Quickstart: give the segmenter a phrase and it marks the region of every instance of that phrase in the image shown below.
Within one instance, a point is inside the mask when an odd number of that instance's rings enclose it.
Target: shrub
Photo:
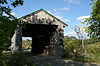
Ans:
[[[74,59],[82,57],[82,51],[81,40],[72,40],[74,41],[70,41],[64,46],[66,47],[64,47],[66,52],[66,56],[69,58]]]
[[[24,54],[22,53],[18,53],[13,55],[10,53],[4,53],[0,54],[0,66],[32,66],[32,64],[28,59],[28,57]]]
[[[84,61],[91,62],[99,62],[100,63],[99,59],[100,61],[100,42],[94,43],[96,44],[85,44],[84,53],[84,55],[82,51],[83,51],[82,47],[81,42],[80,40],[75,40],[77,41],[71,41],[67,42],[65,46],[66,56],[67,58],[79,61]],[[99,61],[97,61],[97,60],[98,60]]]

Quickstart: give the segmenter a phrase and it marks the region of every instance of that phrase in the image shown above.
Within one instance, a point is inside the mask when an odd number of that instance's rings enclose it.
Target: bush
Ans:
[[[75,40],[71,41],[70,40],[67,44],[66,42],[65,49],[65,50],[67,58],[69,58],[73,59],[80,58],[82,57],[83,59],[82,51],[81,40]]]
[[[10,53],[4,53],[0,54],[0,66],[32,66],[32,64],[28,59],[28,57],[24,54],[22,53],[18,53],[13,55]]]
[[[88,45],[87,44],[86,48],[88,54],[93,54],[100,53],[100,42],[97,42],[99,43]]]
[[[100,61],[100,42],[98,42],[94,44],[85,44],[85,48],[83,49],[82,50],[81,40],[74,40],[76,41],[72,40],[74,41],[70,41],[65,44],[65,46],[66,56],[65,54],[66,58],[67,58],[79,61],[84,61],[91,62],[99,62],[100,63],[99,59]],[[82,51],[84,50],[84,55]],[[97,61],[97,60],[98,60],[99,61]]]

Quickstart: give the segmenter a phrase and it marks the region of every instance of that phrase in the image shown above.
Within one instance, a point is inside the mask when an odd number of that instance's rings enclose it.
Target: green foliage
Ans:
[[[12,11],[11,13],[12,9],[10,8],[15,7],[16,7],[23,4],[23,0],[13,0],[15,1],[11,0],[9,1],[7,0],[0,0],[0,50],[2,50],[6,48],[10,45],[11,41],[11,38],[15,30],[17,25],[20,25],[21,22],[16,18],[12,15],[11,16]]]
[[[89,24],[88,29],[89,31],[88,32],[90,37],[96,38],[100,38],[100,0],[95,0],[97,1],[92,1],[93,7],[92,5],[92,10],[91,17],[85,20],[85,21],[87,24],[88,26]]]
[[[65,48],[66,55],[65,53],[65,58],[70,59],[77,61],[81,61],[90,62],[99,62],[100,64],[100,61],[96,61],[99,60],[100,60],[100,39],[94,39],[96,40],[92,39],[86,39],[85,41],[84,39],[85,46],[84,51],[84,55],[83,52],[82,46],[81,43],[82,45],[82,40],[69,40],[65,41],[67,40],[63,41],[65,42],[64,46],[65,45],[64,49]],[[66,39],[66,38],[65,37],[65,39]]]
[[[98,42],[94,44],[90,44],[85,46],[88,54],[93,54],[100,53],[100,42]]]
[[[100,61],[100,41],[94,44],[90,44],[85,46],[85,47],[87,51],[88,57],[84,58],[85,61],[92,62],[100,63],[99,59]]]
[[[67,44],[66,42],[65,49],[67,57],[72,59],[79,58],[82,56],[82,51],[81,40],[75,40],[71,41],[70,40]]]
[[[0,55],[0,66],[34,66],[31,61],[28,60],[28,56],[22,53],[18,53],[13,55],[10,53],[3,53],[1,54]]]
[[[77,57],[81,56],[82,51],[81,46],[82,41],[77,39],[77,38],[72,36],[68,37],[70,36],[65,36],[64,39],[64,43],[65,47],[64,47],[67,57],[70,58],[74,59],[77,55]]]
[[[13,33],[14,33],[15,27],[16,29],[17,22],[14,20],[9,20],[3,17],[0,17],[0,49],[3,49],[10,45],[11,42],[10,41],[11,38]]]
[[[65,45],[67,41],[68,42],[72,40],[76,40],[77,38],[73,36],[68,37],[70,36],[64,36],[64,43]]]
[[[25,48],[23,49],[28,48],[26,49],[31,48],[32,40],[22,40],[22,48]]]

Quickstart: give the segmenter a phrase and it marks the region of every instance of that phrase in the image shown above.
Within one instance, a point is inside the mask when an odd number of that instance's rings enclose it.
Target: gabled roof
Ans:
[[[68,26],[68,25],[56,17],[49,13],[43,9],[39,9],[41,10],[38,10],[27,15],[21,17],[20,19],[23,18],[25,18],[31,15],[33,15],[41,11],[43,11],[52,17],[56,19],[62,23],[63,24],[67,26]]]

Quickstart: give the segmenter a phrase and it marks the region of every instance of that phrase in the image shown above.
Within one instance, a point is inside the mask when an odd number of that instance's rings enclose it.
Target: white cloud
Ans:
[[[57,8],[53,10],[55,11],[66,11],[70,9],[68,7],[64,7],[62,8]]]
[[[62,12],[56,12],[53,14],[58,15],[62,14],[60,13]]]
[[[80,0],[64,0],[65,2],[75,4],[80,4]]]
[[[13,12],[9,13],[14,16],[15,15],[17,15]]]
[[[80,21],[84,21],[85,19],[91,17],[88,15],[86,16],[81,16],[76,19],[76,20]]]
[[[62,18],[61,16],[56,16],[56,17],[64,22],[70,22],[70,20]]]
[[[75,31],[67,31],[69,32],[64,32],[64,36],[68,35],[69,36],[74,36],[78,38],[78,37]]]

